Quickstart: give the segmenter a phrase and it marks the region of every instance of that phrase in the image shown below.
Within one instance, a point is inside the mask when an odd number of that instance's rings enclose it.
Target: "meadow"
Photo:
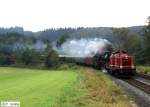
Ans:
[[[39,70],[29,69],[1,67],[0,70],[0,101],[20,101],[21,105],[21,107],[52,107],[63,106],[67,106],[67,104],[63,103],[63,105],[60,104],[63,102],[65,102],[65,100],[69,99],[70,96],[74,97],[76,93],[71,93],[74,91],[73,89],[76,85],[78,81],[78,74],[72,71],[67,72],[65,71],[59,71]]]
[[[125,93],[115,84],[106,76],[103,73],[90,68],[84,68],[84,67],[74,70],[62,70],[58,71],[48,70],[42,70],[32,69],[22,68],[4,67],[0,67],[0,101],[20,101],[21,105],[21,107],[135,107],[130,103],[131,99],[130,97],[127,97]]]

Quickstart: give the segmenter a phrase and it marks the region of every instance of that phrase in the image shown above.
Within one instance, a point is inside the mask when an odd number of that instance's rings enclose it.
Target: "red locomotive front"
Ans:
[[[109,68],[108,68],[110,72],[110,73],[114,74],[118,74],[121,75],[119,74],[128,75],[133,75],[135,70],[135,64],[134,66],[133,56],[132,56],[127,53],[120,50],[121,51],[116,52],[115,54],[113,51],[110,57],[109,64]]]

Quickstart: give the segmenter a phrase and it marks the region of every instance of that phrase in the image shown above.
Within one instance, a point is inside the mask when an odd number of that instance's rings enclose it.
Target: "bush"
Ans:
[[[57,53],[53,50],[49,50],[45,58],[45,65],[47,68],[54,67],[52,68],[57,68],[59,64],[59,58]]]
[[[77,65],[73,63],[64,63],[66,64],[61,64],[59,68],[57,69],[64,70],[71,70],[69,69],[73,70],[77,70],[81,68]]]

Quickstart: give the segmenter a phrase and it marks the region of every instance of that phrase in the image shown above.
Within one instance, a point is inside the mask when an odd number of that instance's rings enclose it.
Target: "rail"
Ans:
[[[136,72],[136,76],[149,80],[150,80],[150,75],[145,74]]]
[[[124,79],[124,81],[135,87],[136,87],[141,90],[149,94],[150,94],[150,85],[144,83],[135,79]]]

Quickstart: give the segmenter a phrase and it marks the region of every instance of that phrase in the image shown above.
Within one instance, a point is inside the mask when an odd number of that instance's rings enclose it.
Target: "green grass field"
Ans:
[[[1,67],[0,70],[0,101],[20,101],[21,103],[21,107],[49,107],[66,106],[70,106],[68,107],[74,106],[73,104],[65,103],[71,97],[79,96],[78,95],[76,95],[80,93],[75,93],[74,91],[74,87],[76,87],[78,81],[79,81],[77,73],[76,73],[72,71],[68,72],[64,71],[57,71],[39,70],[17,68],[13,68]]]
[[[20,101],[21,107],[137,107],[131,105],[130,100],[128,97],[124,97],[125,95],[121,89],[115,84],[105,75],[103,73],[90,68],[82,67],[75,70],[60,71],[44,70],[29,69],[21,68],[4,67],[0,67],[0,101]]]

